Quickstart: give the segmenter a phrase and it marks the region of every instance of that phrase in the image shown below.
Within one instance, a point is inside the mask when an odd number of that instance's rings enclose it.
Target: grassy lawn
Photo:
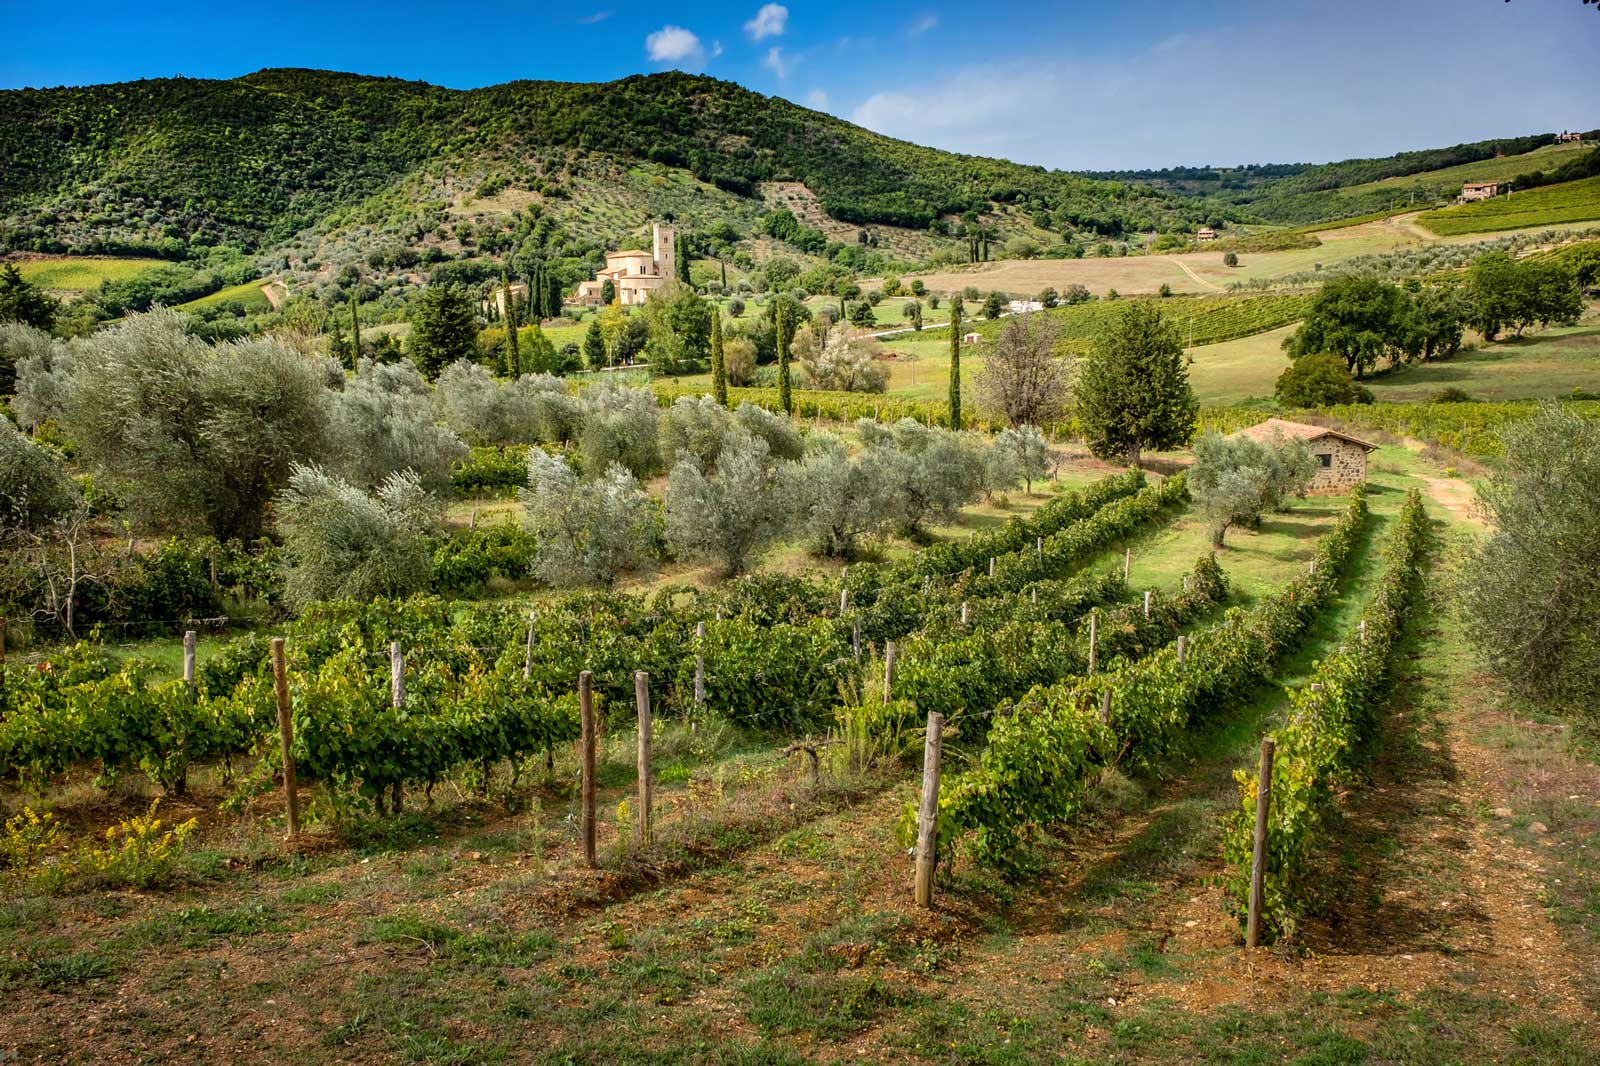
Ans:
[[[96,288],[104,281],[126,280],[154,268],[165,265],[163,260],[126,258],[59,257],[15,260],[15,264],[22,277],[29,282],[43,288],[64,291],[85,291]]]
[[[1486,401],[1570,397],[1577,389],[1592,394],[1600,391],[1600,317],[1591,314],[1584,323],[1571,327],[1560,327],[1480,346],[1443,362],[1408,366],[1370,381],[1369,385],[1378,401],[1415,401],[1427,399],[1445,387],[1463,388],[1472,398]]]

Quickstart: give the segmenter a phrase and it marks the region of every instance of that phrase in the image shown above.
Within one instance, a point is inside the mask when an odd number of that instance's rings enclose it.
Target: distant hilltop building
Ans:
[[[1043,310],[1044,306],[1041,300],[1033,299],[1014,299],[1009,301],[1008,306],[1009,311],[1014,314],[1023,314]]]
[[[579,283],[575,300],[581,305],[596,306],[602,303],[602,291],[605,281],[611,281],[615,289],[615,297],[624,305],[642,305],[650,292],[661,288],[675,277],[675,233],[672,227],[657,223],[652,226],[653,246],[651,251],[625,250],[606,253],[606,268],[598,272],[593,280]]]
[[[1489,181],[1491,182],[1472,182],[1464,183],[1459,199],[1464,202],[1486,200],[1500,194],[1500,182]]]
[[[1202,227],[1196,233],[1195,238],[1197,242],[1201,242],[1214,241],[1217,237],[1216,231],[1210,227]]]
[[[491,305],[496,308],[500,317],[504,318],[507,312],[506,303],[507,286],[502,285],[495,288],[491,296],[482,301],[481,306],[486,313]],[[520,282],[514,282],[509,285],[509,290],[516,300],[520,308],[527,306],[529,292],[527,284]]]
[[[1582,134],[1576,131],[1562,131],[1556,138],[1557,143],[1582,143]]]

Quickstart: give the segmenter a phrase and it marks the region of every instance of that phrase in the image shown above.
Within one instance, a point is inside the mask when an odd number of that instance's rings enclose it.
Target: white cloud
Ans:
[[[709,55],[710,58],[720,57],[724,51],[723,47],[719,40],[714,40]]]
[[[766,3],[758,11],[754,18],[744,24],[744,29],[753,41],[758,41],[770,36],[778,36],[785,33],[789,11],[785,6],[775,3]]]
[[[787,74],[787,64],[780,47],[774,45],[768,52],[763,61],[764,65],[774,72],[779,79],[785,78]]]
[[[828,94],[822,88],[812,88],[806,96],[806,105],[815,110],[826,111],[829,105]]]
[[[931,13],[926,13],[916,20],[910,28],[909,34],[914,37],[919,36],[935,28],[939,24],[938,15]]]
[[[584,25],[592,25],[603,21],[611,17],[614,12],[610,10],[601,10],[578,19],[579,24]]]
[[[651,60],[658,63],[681,64],[696,66],[704,62],[706,55],[705,49],[697,35],[686,29],[672,25],[667,25],[647,36],[646,41],[647,54]]]

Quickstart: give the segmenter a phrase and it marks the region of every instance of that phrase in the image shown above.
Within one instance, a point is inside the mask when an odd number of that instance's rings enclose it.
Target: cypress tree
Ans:
[[[545,318],[551,319],[559,317],[561,313],[562,297],[562,288],[560,279],[550,272],[546,272],[545,276],[546,284],[546,297]]]
[[[506,364],[508,377],[518,377],[521,371],[518,330],[518,319],[515,294],[511,287],[508,276],[503,273],[503,284],[506,304],[505,321],[507,334],[506,345]]]
[[[675,245],[675,272],[678,280],[686,285],[692,285],[689,266],[688,245],[686,234],[684,239],[680,239]]]
[[[962,299],[958,296],[951,300],[951,317],[950,321],[951,337],[949,377],[949,403],[951,428],[960,430],[962,423],[960,377],[960,358]]]
[[[790,377],[790,339],[788,335],[788,315],[786,301],[781,299],[775,309],[776,342],[778,365],[778,386],[780,406],[786,415],[792,415],[793,405]]]
[[[726,265],[725,261],[719,261],[721,287],[725,293],[727,289],[727,280]]]
[[[711,341],[711,356],[714,398],[725,407],[729,407],[728,387],[721,322],[720,307],[713,311]]]
[[[352,327],[351,360],[352,369],[358,363],[361,355],[361,331],[357,308],[357,300],[353,294],[350,301],[350,308]]]

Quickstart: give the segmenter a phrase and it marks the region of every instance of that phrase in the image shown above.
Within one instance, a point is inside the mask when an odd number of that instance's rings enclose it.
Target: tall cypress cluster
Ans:
[[[711,340],[711,356],[714,399],[724,407],[730,406],[729,402],[727,373],[724,352],[721,322],[721,310],[719,305],[713,310]]]
[[[787,303],[780,298],[775,309],[776,342],[778,366],[778,388],[780,405],[786,415],[793,415],[793,404],[790,377],[790,345]]]
[[[505,315],[505,322],[507,334],[506,345],[506,372],[508,377],[518,377],[521,372],[521,365],[519,347],[517,301],[515,294],[511,287],[508,276],[503,272],[502,279],[506,306]]]

